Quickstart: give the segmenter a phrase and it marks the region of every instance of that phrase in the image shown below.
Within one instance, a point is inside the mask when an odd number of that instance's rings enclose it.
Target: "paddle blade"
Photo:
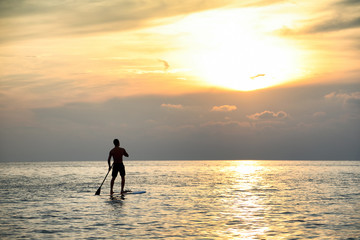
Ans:
[[[100,195],[101,189],[101,187],[99,187],[95,194],[96,195]]]

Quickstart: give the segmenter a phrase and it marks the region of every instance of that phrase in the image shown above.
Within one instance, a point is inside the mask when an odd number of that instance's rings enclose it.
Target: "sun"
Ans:
[[[187,60],[196,74],[202,79],[204,84],[207,85],[246,91],[264,88],[284,83],[295,79],[300,71],[297,69],[298,63],[297,50],[285,40],[265,32],[261,26],[256,27],[253,13],[227,10],[227,11],[210,12],[195,16],[183,21],[182,25],[188,32],[189,39],[188,40],[189,49]]]
[[[253,42],[249,44],[245,43],[240,47],[239,46],[230,44],[223,49],[221,48],[204,54],[199,62],[199,73],[203,76],[205,80],[212,84],[238,90],[252,90],[264,88],[282,83],[291,78],[291,71],[294,67],[292,66],[291,59],[286,54],[287,52],[282,49],[270,49]],[[255,49],[250,52],[249,49]]]
[[[277,46],[267,43],[263,40],[261,41],[255,38],[246,38],[238,36],[231,38],[225,38],[217,47],[202,53],[198,57],[198,61],[197,70],[202,77],[210,84],[244,91],[264,88],[282,83],[290,79],[295,68],[295,64],[290,51],[282,46]]]

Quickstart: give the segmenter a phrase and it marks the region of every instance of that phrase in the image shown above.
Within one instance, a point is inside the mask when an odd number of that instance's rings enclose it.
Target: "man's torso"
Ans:
[[[118,147],[113,148],[110,152],[110,153],[114,160],[114,163],[123,163],[123,156],[125,153],[125,149]]]

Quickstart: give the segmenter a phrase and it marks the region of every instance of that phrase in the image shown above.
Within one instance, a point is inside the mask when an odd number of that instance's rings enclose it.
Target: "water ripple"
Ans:
[[[112,199],[108,195],[109,178],[105,182],[100,196],[93,195],[107,170],[106,162],[11,163],[0,163],[0,239],[24,238],[29,239],[162,239],[347,239],[359,239],[360,205],[360,162],[241,161],[135,161],[126,163],[127,171],[127,186],[136,190],[146,190],[147,194],[133,195]]]

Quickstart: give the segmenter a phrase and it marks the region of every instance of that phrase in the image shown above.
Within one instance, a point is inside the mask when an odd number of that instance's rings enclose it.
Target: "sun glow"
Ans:
[[[211,84],[239,90],[252,90],[276,85],[291,79],[295,65],[289,51],[285,48],[267,44],[263,41],[253,38],[245,38],[239,36],[232,38],[224,39],[219,47],[208,51],[199,56],[199,73],[207,81]]]
[[[221,10],[192,15],[183,19],[177,23],[175,29],[183,34],[182,40],[182,46],[186,44],[187,50],[183,60],[202,80],[203,84],[207,85],[246,91],[269,87],[294,80],[299,76],[300,72],[298,64],[297,50],[285,40],[268,33],[271,29],[275,29],[279,26],[273,26],[275,21],[268,21],[268,25],[258,20],[255,12],[232,10]]]
[[[273,36],[261,34],[255,29],[249,27],[246,17],[235,12],[231,13],[214,15],[211,20],[211,29],[205,29],[194,36],[204,43],[203,50],[196,55],[197,66],[197,70],[204,80],[210,84],[227,88],[246,91],[264,88],[282,83],[291,80],[296,74],[296,55],[295,50],[284,41]]]

